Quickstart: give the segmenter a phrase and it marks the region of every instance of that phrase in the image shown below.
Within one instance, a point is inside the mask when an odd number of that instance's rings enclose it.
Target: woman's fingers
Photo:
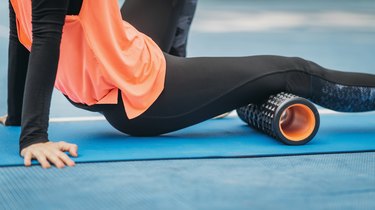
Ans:
[[[58,143],[59,147],[59,149],[65,152],[65,151],[69,152],[72,156],[77,157],[78,155],[78,146],[75,144],[68,143],[63,141],[62,141]]]
[[[31,159],[36,159],[40,163],[43,168],[50,168],[52,163],[54,165],[58,168],[62,168],[66,166],[74,166],[75,162],[63,151],[69,151],[73,156],[77,156],[77,149],[78,149],[77,145],[64,142],[57,142],[59,143],[51,142],[47,142],[45,143],[38,143],[25,148],[21,152],[21,154],[24,158],[24,162],[25,166],[31,166]]]
[[[75,162],[68,157],[68,155],[66,155],[66,154],[62,152],[58,152],[57,156],[61,159],[59,160],[62,160],[66,165],[71,167],[75,165]]]
[[[34,157],[37,159],[43,168],[50,168],[51,166],[47,159],[47,158],[43,153],[39,151],[34,151],[36,152],[33,152]]]
[[[24,156],[24,165],[27,166],[31,166],[32,153],[30,152],[26,152]]]
[[[74,144],[75,145],[73,145],[69,148],[69,152],[72,156],[77,157],[78,157],[78,146]]]
[[[52,163],[58,168],[62,168],[66,166],[65,165],[64,163],[60,158],[57,153],[61,152],[59,151],[51,151],[45,150],[44,152],[43,150],[45,157],[46,155],[47,160]]]

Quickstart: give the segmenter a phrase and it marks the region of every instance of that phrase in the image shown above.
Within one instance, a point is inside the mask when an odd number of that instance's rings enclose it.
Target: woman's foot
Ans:
[[[7,115],[0,117],[0,124],[4,125],[5,126],[6,125]]]
[[[212,119],[221,119],[227,117],[232,111],[228,112],[227,112],[217,116]]]

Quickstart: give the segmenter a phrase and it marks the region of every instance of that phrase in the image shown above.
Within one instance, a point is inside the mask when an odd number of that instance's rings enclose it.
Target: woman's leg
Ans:
[[[131,120],[126,117],[122,103],[119,103],[110,110],[104,111],[105,118],[117,129],[131,135],[144,136],[157,135],[177,130],[206,120],[225,112],[232,110],[250,103],[260,103],[270,95],[283,91],[289,92],[309,99],[328,108],[340,111],[366,111],[375,109],[375,75],[339,72],[326,69],[312,62],[297,58],[274,56],[257,56],[234,58],[182,58],[166,55],[167,69],[165,88],[163,92],[153,105],[143,115]]]
[[[178,21],[185,4],[186,0],[126,0],[124,4],[121,9],[121,12],[123,19],[131,24],[140,31],[145,34],[152,38],[159,46],[164,52],[169,52],[171,48],[176,34]]]
[[[187,53],[187,44],[189,31],[194,17],[197,5],[197,0],[184,0],[184,4],[183,9],[177,20],[177,27],[174,39],[173,40],[171,48],[169,52],[169,54],[181,57],[186,57]]]

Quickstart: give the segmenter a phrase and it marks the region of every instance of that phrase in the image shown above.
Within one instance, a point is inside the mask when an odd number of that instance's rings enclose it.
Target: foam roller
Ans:
[[[259,105],[251,104],[240,108],[236,110],[239,117],[251,127],[273,137],[285,144],[290,145],[302,145],[307,143],[313,139],[319,129],[320,119],[319,114],[315,106],[309,100],[291,94],[282,92],[276,95],[271,95],[265,103]]]

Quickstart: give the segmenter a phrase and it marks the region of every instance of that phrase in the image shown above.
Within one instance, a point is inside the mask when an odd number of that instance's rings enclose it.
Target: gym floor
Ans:
[[[375,209],[375,152],[352,153],[344,151],[340,154],[328,154],[242,158],[156,160],[150,161],[126,161],[82,163],[73,168],[43,170],[38,166],[27,168],[19,166],[7,167],[0,167],[0,209],[168,209],[369,209]],[[375,1],[371,0],[287,0],[283,1],[271,0],[199,0],[198,8],[191,32],[188,50],[189,56],[238,56],[264,54],[271,54],[302,57],[316,62],[323,66],[334,69],[375,73]],[[8,26],[8,2],[0,0],[0,114],[6,114],[6,89]],[[62,95],[55,91],[52,104],[51,113],[53,120],[70,117],[94,117],[98,115],[77,109],[70,105]],[[336,123],[340,126],[340,114],[336,114]],[[351,123],[357,123],[354,114]],[[18,139],[8,139],[8,141],[18,141]]]

